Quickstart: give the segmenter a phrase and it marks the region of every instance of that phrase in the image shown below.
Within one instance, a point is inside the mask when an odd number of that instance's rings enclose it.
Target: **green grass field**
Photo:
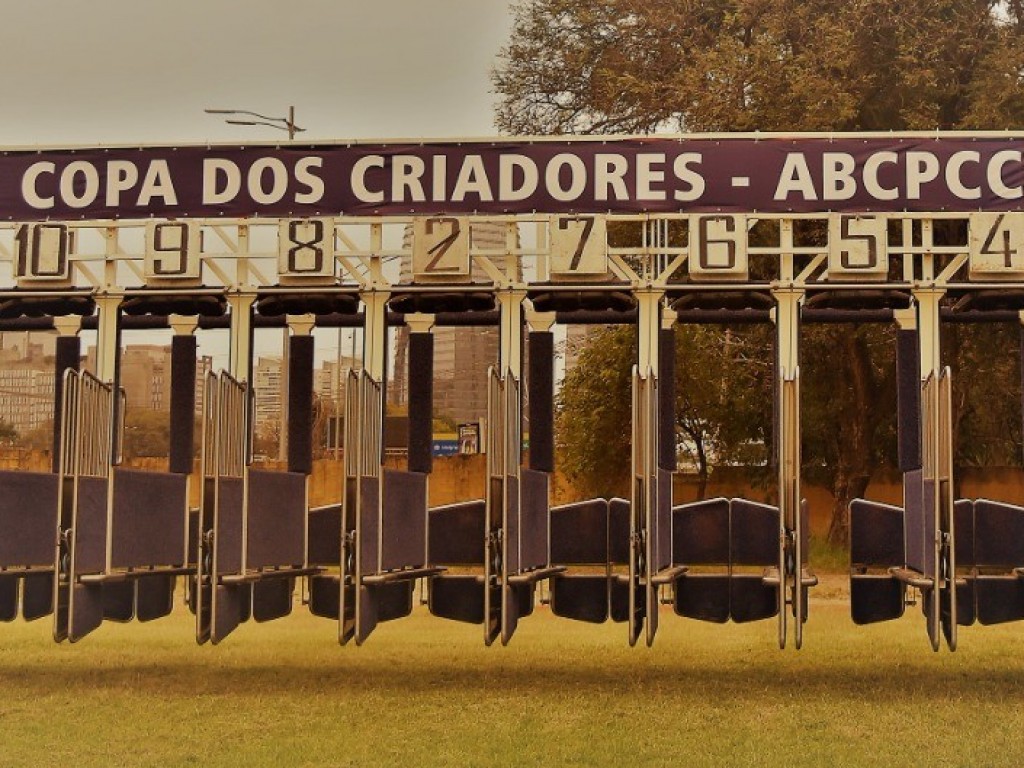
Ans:
[[[0,766],[353,766],[776,765],[799,766],[854,765],[1002,766],[1020,763],[1024,741],[1024,625],[965,629],[957,654],[931,652],[916,608],[899,622],[855,628],[841,599],[814,600],[803,651],[777,650],[774,622],[720,626],[679,619],[666,609],[655,648],[628,648],[623,625],[582,625],[554,618],[543,608],[522,623],[511,647],[483,648],[480,628],[433,619],[420,608],[410,619],[382,626],[363,648],[337,647],[333,623],[311,617],[300,607],[292,617],[266,625],[245,625],[218,648],[195,646],[190,615],[180,610],[166,620],[146,625],[106,625],[77,645],[54,646],[47,623],[0,625]]]

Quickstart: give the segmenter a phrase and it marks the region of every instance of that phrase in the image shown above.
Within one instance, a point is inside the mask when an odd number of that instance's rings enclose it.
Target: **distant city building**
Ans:
[[[434,341],[434,412],[436,417],[449,417],[456,423],[475,423],[486,417],[487,403],[487,369],[498,364],[500,336],[498,327],[437,327],[433,329]],[[396,333],[394,372],[393,380],[389,384],[389,402],[402,405],[408,402],[408,329],[402,326]],[[473,223],[472,228],[472,244],[474,249],[500,251],[506,246],[506,225],[499,223]],[[401,262],[401,281],[411,280],[411,256],[403,255]],[[406,227],[402,248],[408,250],[411,245],[411,227]],[[502,257],[492,257],[500,266]]]
[[[0,338],[0,420],[12,425],[19,434],[23,435],[47,425],[53,419],[54,373],[54,338],[53,334],[1,333]]]

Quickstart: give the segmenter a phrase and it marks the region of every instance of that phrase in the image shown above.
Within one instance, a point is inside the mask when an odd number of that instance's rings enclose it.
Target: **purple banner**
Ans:
[[[0,217],[9,221],[201,216],[209,217],[450,214],[697,212],[858,212],[1024,210],[1024,138],[947,134],[939,136],[752,138],[674,138],[506,141],[453,143],[256,146],[204,146],[8,151],[0,155]]]

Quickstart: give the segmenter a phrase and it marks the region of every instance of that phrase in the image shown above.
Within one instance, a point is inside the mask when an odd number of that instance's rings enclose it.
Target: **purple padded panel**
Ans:
[[[520,565],[523,570],[528,570],[546,566],[548,562],[549,528],[549,513],[548,472],[523,468],[521,472],[520,486],[521,494],[521,560]]]
[[[657,504],[654,517],[656,521],[654,554],[655,560],[655,571],[660,571],[670,566],[672,559],[672,499],[673,471],[659,467],[657,475]]]
[[[380,479],[375,477],[360,477],[359,481],[360,493],[360,506],[359,513],[360,529],[358,545],[359,563],[358,567],[360,575],[371,575],[379,572],[379,543],[378,538],[380,527],[379,507]]]
[[[772,566],[778,564],[779,556],[780,515],[777,507],[738,498],[731,500],[730,543],[730,558],[733,565],[748,566]]]
[[[876,567],[899,567],[904,565],[904,535],[903,530],[904,514],[902,508],[876,502],[857,499],[850,503],[850,526],[851,564],[855,566]]]
[[[926,568],[925,542],[926,526],[926,501],[924,492],[923,473],[920,469],[904,473],[905,527],[905,565],[922,573],[930,573]]]
[[[673,563],[679,565],[724,565],[729,563],[729,518],[730,504],[727,498],[715,498],[676,506],[673,510]]]
[[[587,501],[577,502],[552,508],[550,515],[551,537],[551,563],[557,565],[605,565],[608,561],[608,502],[603,499],[593,499]]]
[[[247,543],[248,547],[248,568],[260,568],[278,566],[301,566],[305,561],[306,475],[301,473],[249,469],[249,478]]]
[[[517,573],[521,570],[520,559],[520,553],[521,535],[519,509],[520,502],[519,495],[519,484],[510,476],[506,476],[504,486],[506,491],[505,496],[505,514],[507,521],[504,530],[504,554],[507,572],[511,574]]]
[[[243,483],[242,478],[221,477],[218,482],[219,487],[218,498],[218,512],[215,538],[217,575],[239,573],[242,560],[242,529]]]
[[[185,563],[187,555],[185,538],[187,479],[185,475],[114,468],[113,530],[112,555],[114,568],[168,565],[179,566]]]
[[[974,503],[975,516],[975,543],[977,564],[982,567],[996,567],[1007,568],[1024,567],[1024,507],[980,499]],[[958,540],[962,532],[958,529],[957,534]]]
[[[608,544],[609,560],[612,564],[621,565],[628,565],[630,558],[630,526],[631,504],[628,500],[614,498],[609,501],[609,523]]]
[[[971,568],[978,564],[975,554],[975,503],[970,500],[962,499],[954,501],[955,547],[955,558],[957,568]]]
[[[340,561],[340,543],[342,506],[339,504],[310,511],[308,518],[309,558],[309,565],[338,565]]]
[[[382,546],[380,569],[386,571],[410,567],[421,567],[425,564],[426,544],[427,478],[425,474],[387,469],[383,471],[383,509]]]
[[[484,543],[486,510],[484,501],[479,500],[446,505],[431,509],[429,515],[429,562],[433,565],[483,565],[484,557]]]
[[[78,481],[78,505],[74,536],[74,566],[77,575],[102,572],[105,568],[106,560],[107,506],[108,482],[106,478],[80,477]]]
[[[0,471],[0,566],[27,566],[52,565],[54,560],[57,520],[57,501],[59,482],[58,476],[51,473]]]

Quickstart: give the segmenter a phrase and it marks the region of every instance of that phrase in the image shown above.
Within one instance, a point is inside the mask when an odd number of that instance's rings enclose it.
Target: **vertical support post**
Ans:
[[[287,433],[286,449],[288,472],[308,474],[312,473],[312,447],[314,339],[311,335],[315,320],[312,315],[288,316],[288,324],[292,332],[287,341],[288,361],[287,390]]]
[[[663,290],[647,287],[637,289],[638,311],[638,331],[637,362],[633,378],[633,417],[631,459],[632,466],[629,613],[629,644],[635,645],[646,623],[646,644],[652,646],[658,623],[658,587],[653,583],[656,567],[659,537],[657,512],[658,506],[658,470],[659,434],[658,379],[661,344]]]
[[[54,318],[54,325],[60,336],[56,339],[54,373],[53,432],[51,470],[55,473],[59,472],[62,450],[61,429],[64,389],[64,375],[67,370],[79,371],[81,352],[81,340],[78,334],[82,320],[76,316]]]
[[[172,316],[169,322],[175,334],[172,340],[171,359],[170,435],[169,444],[169,472],[187,475],[192,474],[196,394],[197,340],[194,335],[197,324],[195,318]]]
[[[408,402],[409,424],[408,471],[429,474],[432,470],[433,404],[433,369],[434,339],[433,332],[434,316],[426,314],[406,315],[406,322],[410,329],[408,357]]]
[[[945,293],[944,289],[928,286],[913,290],[917,313],[920,363],[921,405],[921,503],[923,507],[923,548],[919,562],[907,564],[923,571],[925,576],[933,580],[934,586],[925,598],[928,602],[928,631],[933,650],[938,650],[940,642],[939,631],[944,631],[950,650],[956,649],[955,537],[952,498],[951,437],[949,430],[948,382],[941,365],[941,335],[940,302]],[[931,244],[930,222],[923,222],[923,240],[926,246]],[[910,544],[913,527],[907,507],[906,535]]]
[[[253,332],[252,308],[256,298],[255,293],[235,292],[226,296],[230,309],[230,329],[229,374],[237,381],[251,384]]]
[[[776,376],[774,396],[778,415],[775,441],[778,448],[778,481],[780,518],[779,575],[779,645],[784,648],[787,640],[787,591],[791,591],[792,608],[795,621],[795,641],[798,649],[802,643],[802,626],[804,621],[805,587],[803,581],[803,537],[801,507],[800,468],[801,458],[799,403],[799,313],[804,294],[803,290],[792,287],[776,289],[773,293],[776,303],[774,314],[776,330]]]
[[[498,453],[488,455],[489,474],[486,497],[487,525],[484,557],[487,570],[494,566],[493,572],[486,572],[485,605],[485,643],[490,644],[500,633],[502,645],[509,642],[518,620],[518,604],[509,578],[518,571],[520,560],[520,503],[519,482],[521,458],[522,405],[519,386],[523,365],[523,334],[525,290],[512,287],[497,291],[500,310],[499,356],[497,377],[490,377],[488,433],[488,445]],[[497,589],[492,593],[491,584],[495,576]],[[499,597],[499,605],[495,605],[495,597]]]
[[[227,299],[230,310],[230,318],[229,375],[237,381],[247,383],[247,399],[245,421],[243,426],[245,437],[245,455],[247,464],[251,455],[252,445],[254,388],[252,384],[252,376],[253,328],[252,311],[256,297],[254,293],[244,292],[228,293]]]

